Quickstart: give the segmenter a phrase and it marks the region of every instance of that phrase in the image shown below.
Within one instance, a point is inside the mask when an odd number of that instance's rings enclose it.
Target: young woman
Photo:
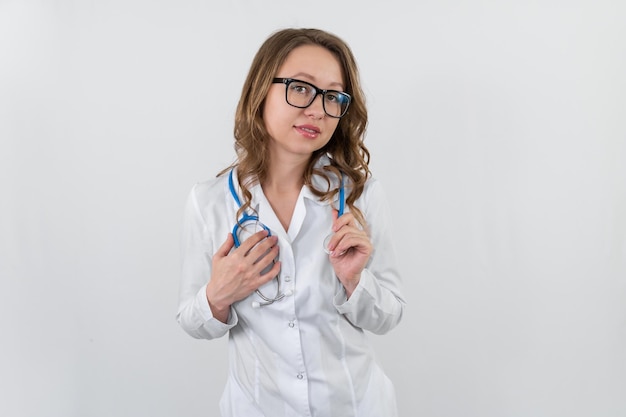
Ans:
[[[192,337],[211,339],[229,334],[229,375],[220,405],[222,415],[247,417],[318,416],[392,417],[397,415],[394,387],[376,362],[365,331],[382,335],[395,327],[401,319],[405,303],[395,259],[389,213],[383,191],[368,169],[369,152],[363,142],[367,123],[367,113],[355,59],[347,44],[331,33],[314,29],[285,29],[272,34],[256,53],[243,89],[236,114],[234,132],[237,161],[213,179],[194,185],[187,203],[182,245],[183,261],[178,322]]]

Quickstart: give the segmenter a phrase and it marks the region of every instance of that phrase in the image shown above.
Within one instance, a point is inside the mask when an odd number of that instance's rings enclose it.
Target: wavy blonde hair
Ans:
[[[237,161],[227,168],[221,171],[218,177],[237,165],[237,180],[242,191],[243,203],[238,213],[238,217],[251,206],[251,194],[248,187],[261,182],[266,178],[269,160],[268,155],[268,144],[270,137],[263,120],[263,111],[265,100],[273,79],[290,52],[296,48],[305,45],[316,45],[326,48],[337,58],[342,68],[345,90],[352,98],[348,111],[340,120],[337,127],[328,143],[322,148],[313,153],[304,173],[304,184],[308,186],[314,194],[324,201],[331,201],[339,188],[331,188],[331,174],[339,178],[343,172],[346,179],[346,204],[361,225],[365,226],[363,214],[353,205],[363,192],[366,180],[372,175],[369,169],[370,154],[363,142],[366,131],[368,119],[364,93],[361,88],[357,64],[349,46],[341,39],[335,35],[319,29],[300,29],[291,28],[276,31],[263,43],[254,58],[242,90],[235,117],[234,136]],[[328,187],[324,190],[318,190],[312,186],[312,175],[319,175],[326,180]],[[322,155],[328,155],[331,164],[320,169],[315,169],[315,165]]]

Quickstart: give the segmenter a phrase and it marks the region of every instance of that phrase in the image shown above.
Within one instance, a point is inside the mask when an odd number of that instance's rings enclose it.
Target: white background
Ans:
[[[0,0],[0,416],[22,417],[215,416],[226,373],[226,339],[199,342],[186,335],[175,322],[179,273],[179,237],[184,200],[194,182],[212,177],[232,160],[233,115],[244,79],[256,49],[273,30],[289,26],[319,27],[337,33],[351,45],[359,62],[370,111],[370,128],[366,141],[372,153],[372,169],[389,194],[409,305],[403,323],[386,336],[372,336],[383,366],[396,385],[402,417],[622,417],[626,415],[626,4],[621,1],[329,1],[201,1],[197,0],[31,1]]]

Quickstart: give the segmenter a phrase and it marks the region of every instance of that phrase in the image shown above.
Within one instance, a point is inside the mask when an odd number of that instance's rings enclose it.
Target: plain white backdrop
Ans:
[[[188,337],[176,323],[179,269],[179,237],[184,201],[193,183],[213,176],[233,159],[232,132],[234,111],[247,70],[258,47],[273,30],[290,26],[326,28],[348,41],[358,59],[370,110],[370,127],[366,141],[372,153],[372,168],[389,195],[409,304],[403,323],[386,336],[371,336],[385,370],[395,383],[402,417],[622,417],[626,415],[626,24],[626,4],[621,1],[329,1],[280,1],[116,0],[103,2],[67,0],[0,0],[0,415],[18,417],[215,416],[226,374],[226,339],[202,342]]]

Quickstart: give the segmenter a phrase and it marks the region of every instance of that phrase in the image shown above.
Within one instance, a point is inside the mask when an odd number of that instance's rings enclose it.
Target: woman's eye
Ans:
[[[306,95],[310,94],[310,89],[308,86],[300,84],[292,84],[291,89],[293,91],[296,93],[304,95]]]
[[[335,104],[339,104],[343,105],[349,101],[349,100],[348,96],[343,93],[339,92],[336,92],[330,91],[326,93],[326,100]]]
[[[325,96],[327,101],[332,102],[340,102],[341,100],[338,94],[331,92],[327,92]]]

